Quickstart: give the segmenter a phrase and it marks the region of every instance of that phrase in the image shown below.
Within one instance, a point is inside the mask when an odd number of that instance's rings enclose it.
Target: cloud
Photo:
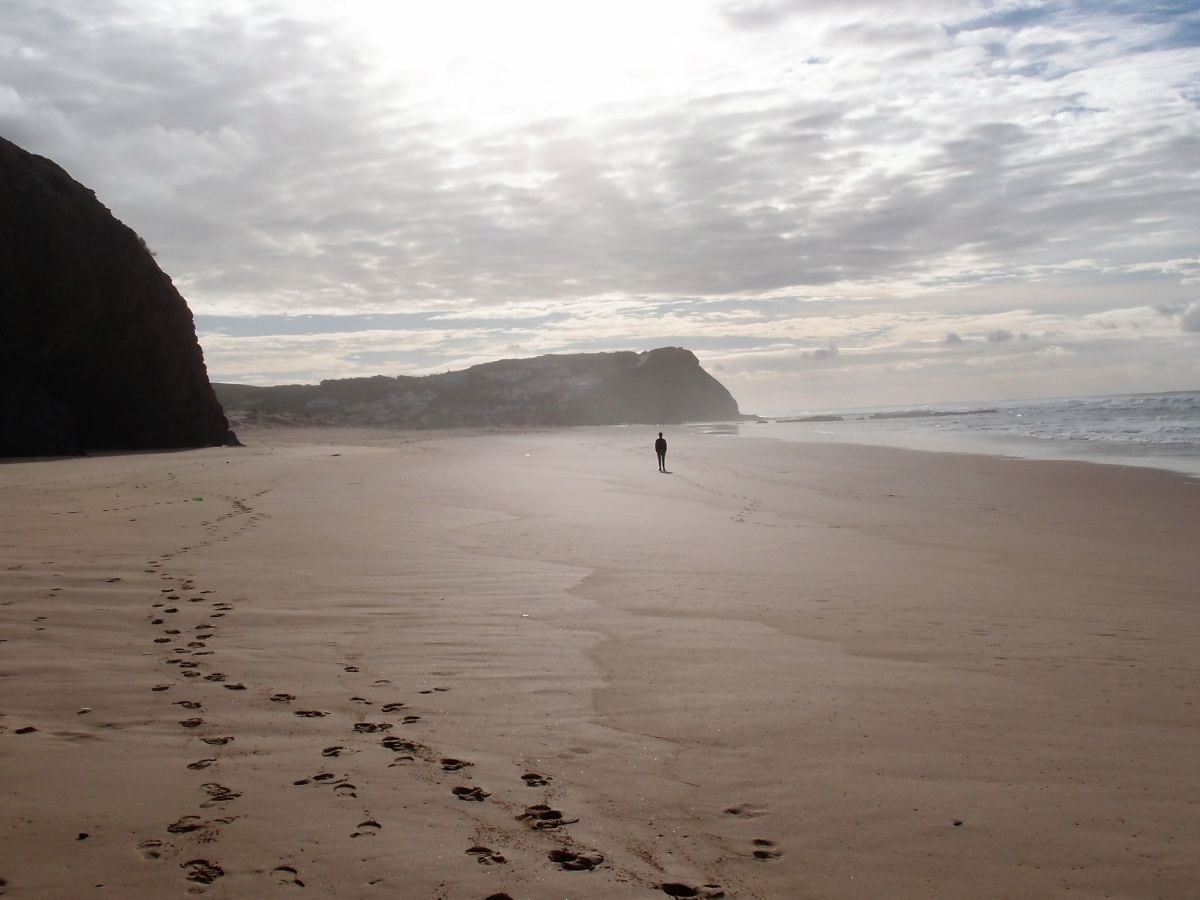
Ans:
[[[930,0],[732,0],[719,6],[722,15],[733,27],[751,30],[775,28],[794,18],[814,18],[818,19],[848,17],[854,20],[888,18],[902,20],[931,15],[950,15],[956,20],[972,14],[982,8],[981,4]]]
[[[1187,307],[1182,313],[1180,317],[1180,328],[1183,332],[1190,333],[1200,333],[1200,302],[1194,302]]]
[[[1165,186],[1190,150],[1148,132],[1135,151],[1106,127],[1066,128],[1053,117],[1064,89],[1020,82],[1002,89],[1001,102],[980,102],[972,86],[979,61],[952,63],[950,75],[905,68],[882,75],[869,55],[882,39],[909,52],[919,45],[953,53],[954,42],[928,13],[898,32],[899,9],[876,21],[883,4],[825,5],[781,3],[750,6],[756,15],[818,15],[857,63],[809,87],[770,75],[751,90],[642,101],[587,119],[529,119],[465,133],[431,119],[420,85],[397,83],[353,52],[353,30],[335,17],[302,19],[277,7],[249,6],[245,15],[200,16],[182,26],[159,22],[124,28],[114,10],[16,16],[26,44],[64,62],[44,85],[28,66],[12,86],[28,100],[24,129],[38,131],[37,109],[59,114],[61,156],[140,212],[138,224],[198,303],[235,309],[257,302],[312,311],[475,300],[495,303],[518,296],[569,297],[607,292],[744,292],[918,275],[967,246],[976,255],[1031,253],[1074,228],[1113,233],[1143,209],[1178,218],[1189,198]],[[1046,24],[1036,55],[1075,53],[1082,44],[1063,29]],[[1138,164],[1137,189],[1126,192],[1127,167]],[[1032,53],[1013,28],[1011,53]],[[770,53],[787,45],[765,34],[762,49]],[[1090,82],[1073,87],[1075,97],[1096,89]]]
[[[1037,356],[1059,358],[1075,355],[1075,351],[1060,345],[1054,344],[1043,348],[1037,352]]]
[[[270,0],[37,2],[8,0],[0,43],[0,133],[62,164],[144,237],[202,320],[222,322],[204,333],[206,349],[226,376],[363,374],[372,362],[410,372],[498,354],[684,343],[705,350],[735,375],[766,359],[828,377],[938,357],[958,371],[966,358],[1031,357],[1038,348],[1094,346],[1101,337],[1167,342],[1194,332],[1200,195],[1193,174],[1200,147],[1199,60],[1186,40],[1189,17],[1170,6],[929,0],[744,0],[724,3],[615,1],[598,12],[566,14],[547,4],[324,4]],[[303,315],[310,328],[329,327],[327,344],[306,343],[283,318]],[[359,334],[374,356],[355,358],[344,334]],[[1182,311],[1159,316],[1142,297]],[[913,378],[937,365],[904,366]]]
[[[830,343],[828,346],[809,351],[804,354],[806,358],[812,359],[818,361],[824,361],[838,358],[840,354],[839,348],[834,344]]]

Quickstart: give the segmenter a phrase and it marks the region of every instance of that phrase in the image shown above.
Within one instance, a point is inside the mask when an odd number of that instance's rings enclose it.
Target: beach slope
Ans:
[[[602,428],[495,434],[247,430],[243,447],[0,465],[0,885],[13,897],[319,896],[484,898],[1193,896],[1200,879],[1200,661],[1199,481],[1142,469],[669,433],[668,475],[657,473],[649,429]]]

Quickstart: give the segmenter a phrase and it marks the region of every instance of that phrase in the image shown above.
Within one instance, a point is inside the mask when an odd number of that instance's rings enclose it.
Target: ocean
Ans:
[[[955,403],[834,410],[810,410],[736,427],[737,434],[794,441],[821,441],[877,444],[923,450],[977,453],[1035,459],[1064,459],[1168,469],[1200,478],[1200,390],[1159,393],[975,403]]]

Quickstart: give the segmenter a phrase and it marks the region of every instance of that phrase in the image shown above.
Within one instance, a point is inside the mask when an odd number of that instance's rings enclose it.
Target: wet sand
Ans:
[[[1200,553],[1200,482],[1153,470],[669,433],[668,475],[657,473],[650,429],[580,429],[537,433],[475,434],[244,430],[247,448],[0,464],[0,892],[13,897],[605,897],[1192,897],[1200,880]]]

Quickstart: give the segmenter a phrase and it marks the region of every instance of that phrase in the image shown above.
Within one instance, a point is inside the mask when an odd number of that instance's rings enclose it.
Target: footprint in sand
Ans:
[[[459,786],[452,789],[452,793],[460,800],[469,801],[481,802],[491,794],[478,787]]]
[[[296,710],[293,714],[299,717],[312,718],[329,716],[328,711],[312,710]]]
[[[178,834],[190,833],[206,827],[208,823],[197,816],[191,815],[186,815],[181,817],[173,823],[166,827],[167,833]]]
[[[501,854],[489,848],[481,846],[473,846],[464,852],[475,857],[478,864],[483,865],[490,865],[503,864],[507,863],[507,859]]]
[[[582,871],[594,869],[604,862],[604,856],[596,851],[587,851],[578,853],[565,849],[551,850],[547,855],[551,861],[559,864],[560,869],[567,871]]]
[[[749,804],[741,804],[733,807],[727,808],[723,811],[726,815],[734,816],[740,818],[755,818],[763,816],[766,812],[762,808]]]
[[[534,787],[547,786],[551,778],[550,776],[531,772],[522,775],[521,778],[528,787]]]
[[[362,722],[354,724],[354,731],[360,733],[377,733],[389,730],[393,728],[392,723],[378,722]]]
[[[536,804],[525,808],[525,812],[515,817],[519,821],[523,821],[531,828],[535,830],[550,830],[578,822],[578,819],[566,819],[563,813],[544,804]]]
[[[344,783],[338,784],[333,787],[333,792],[336,796],[357,797],[356,789],[356,785],[348,782]]]
[[[767,839],[755,839],[753,842],[754,847],[753,854],[754,858],[758,860],[765,861],[781,857],[782,853],[776,846],[775,842]]]
[[[151,688],[152,691],[159,692],[169,690],[172,686],[168,684],[159,684],[161,685],[156,685]]]
[[[179,701],[174,701],[173,705],[177,705],[190,710],[197,710],[202,708],[202,704],[195,701],[181,700]]]
[[[188,719],[182,720],[178,723],[185,728],[195,728],[203,724],[204,720],[198,717],[194,717]]]
[[[229,788],[217,783],[204,783],[201,788],[209,795],[210,800],[201,804],[201,808],[210,808],[215,805],[234,800],[242,796],[241,793],[233,791]]]
[[[469,761],[456,759],[454,758],[444,758],[440,760],[440,764],[443,770],[448,772],[459,771],[474,764]]]
[[[397,761],[413,760],[414,756],[419,756],[428,753],[428,748],[421,744],[394,736],[389,736],[381,740],[379,744],[396,753],[410,754],[400,757]]]
[[[338,757],[346,748],[342,746],[333,746],[322,749],[322,757]]]
[[[186,768],[193,770],[201,770],[209,767],[217,762],[217,758],[204,758],[188,764]]]
[[[294,868],[290,866],[279,866],[272,870],[270,874],[277,881],[282,884],[288,884],[300,887],[305,887],[304,883],[298,876],[298,871]]]
[[[660,889],[669,896],[681,898],[700,898],[700,900],[717,900],[726,896],[725,891],[717,884],[706,884],[696,887],[680,883],[668,883],[660,884]]]
[[[374,705],[370,700],[360,697],[356,696],[350,698],[350,702],[356,703],[364,705]]]
[[[161,858],[164,846],[162,841],[154,839],[147,839],[138,843],[137,848],[139,853],[143,859],[152,860]]]
[[[379,823],[374,820],[367,820],[357,825],[357,830],[349,836],[353,838],[375,836],[382,827]]]
[[[35,727],[31,726],[27,726],[16,729],[14,733],[19,735],[23,735],[36,732],[39,730]]]
[[[203,742],[210,745],[219,746],[223,746],[234,741],[234,736],[225,736],[223,737],[202,738]]]
[[[238,691],[246,690],[246,686],[241,683],[227,683],[223,685],[224,689]]]
[[[386,713],[397,712],[407,707],[406,703],[396,702],[384,704],[380,710]]]
[[[326,772],[322,772],[308,778],[294,781],[293,785],[298,786],[305,785],[314,782],[326,782],[335,780],[337,776],[331,773]]]
[[[361,671],[359,667],[355,665],[344,665],[344,671],[348,673],[357,673]]]
[[[187,876],[187,880],[203,884],[211,884],[224,875],[224,871],[217,863],[202,859],[196,859],[181,863],[181,867],[190,870]]]
[[[285,703],[289,703],[295,700],[295,696],[288,693],[275,693],[269,698],[272,702]]]
[[[225,673],[217,672],[203,676],[205,680],[216,682],[224,682],[227,677]]]

